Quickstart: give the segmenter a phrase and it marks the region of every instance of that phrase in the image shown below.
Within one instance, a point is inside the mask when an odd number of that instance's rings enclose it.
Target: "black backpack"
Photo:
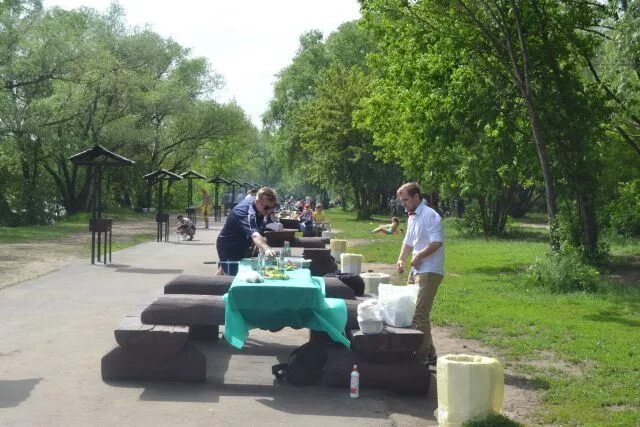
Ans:
[[[277,379],[284,379],[292,385],[312,385],[322,378],[324,366],[328,358],[328,353],[323,344],[309,342],[294,350],[290,355],[288,359],[288,363],[279,364],[272,366],[272,372]]]

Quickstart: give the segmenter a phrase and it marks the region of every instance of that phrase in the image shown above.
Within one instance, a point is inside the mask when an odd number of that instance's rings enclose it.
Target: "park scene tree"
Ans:
[[[483,341],[530,375],[528,384],[543,396],[536,421],[549,424],[630,425],[637,421],[638,352],[640,228],[640,1],[486,0],[359,0],[361,19],[344,23],[328,35],[313,27],[300,34],[293,59],[274,76],[272,96],[257,126],[237,101],[219,101],[227,79],[206,59],[150,27],[129,27],[124,9],[115,2],[104,13],[84,7],[71,10],[44,7],[41,0],[0,1],[0,243],[16,243],[6,237],[87,217],[96,199],[95,167],[79,168],[69,158],[98,144],[135,162],[132,166],[104,172],[102,201],[108,211],[145,212],[157,206],[159,196],[144,176],[161,168],[177,175],[194,169],[205,176],[239,180],[238,193],[255,184],[276,188],[281,200],[312,198],[323,203],[339,238],[357,242],[353,249],[371,263],[395,265],[402,240],[371,234],[375,226],[397,215],[406,231],[407,213],[395,201],[397,188],[405,182],[419,182],[425,202],[442,216],[447,236],[447,294],[434,310],[434,325],[462,329],[458,336]],[[586,379],[537,370],[531,360],[548,351],[576,365]],[[170,182],[164,202],[170,212],[183,212],[188,203],[184,183]],[[196,193],[213,187],[205,180],[195,182]],[[597,390],[608,387],[616,389],[604,396]]]

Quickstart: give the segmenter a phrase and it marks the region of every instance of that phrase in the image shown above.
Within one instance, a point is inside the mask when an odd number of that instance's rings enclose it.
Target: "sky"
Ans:
[[[163,37],[170,37],[184,47],[190,49],[193,56],[208,58],[213,69],[224,77],[225,86],[215,99],[222,102],[234,99],[245,111],[255,125],[260,127],[260,116],[265,111],[272,96],[276,73],[290,64],[299,46],[299,38],[302,33],[314,29],[321,30],[325,38],[341,24],[360,17],[358,0],[178,0],[120,0],[119,4],[125,9],[127,23],[132,27],[142,27],[146,24]],[[112,0],[43,0],[45,8],[56,6],[69,9],[85,6],[105,13]]]

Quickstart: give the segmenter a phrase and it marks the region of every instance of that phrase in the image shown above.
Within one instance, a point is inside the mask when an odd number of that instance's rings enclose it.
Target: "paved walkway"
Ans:
[[[100,358],[115,345],[113,332],[124,316],[137,312],[161,293],[166,282],[181,273],[214,274],[216,259],[215,240],[221,224],[215,224],[213,230],[199,229],[193,242],[177,242],[174,234],[168,243],[146,243],[114,253],[111,265],[91,265],[89,261],[66,266],[50,274],[0,290],[0,425],[95,426],[134,425],[177,426],[226,425],[389,426],[435,425],[435,380],[427,397],[397,396],[391,393],[362,389],[360,399],[349,399],[347,389],[320,387],[295,387],[274,382],[271,372],[271,365],[285,360],[293,349],[307,340],[308,331],[286,329],[278,333],[260,331],[252,332],[243,350],[232,349],[225,341],[200,345],[208,357],[208,380],[204,383],[139,382],[104,383],[100,374]]]

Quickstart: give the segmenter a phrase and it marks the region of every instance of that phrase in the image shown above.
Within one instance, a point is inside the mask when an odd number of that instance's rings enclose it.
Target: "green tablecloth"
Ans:
[[[266,280],[262,283],[250,283],[240,280],[240,276],[236,276],[228,292],[224,297],[226,306],[224,335],[226,340],[236,348],[241,348],[249,334],[249,330],[254,328],[275,329],[289,326],[295,328],[305,327],[313,330],[326,332],[334,341],[342,343],[349,348],[350,344],[344,335],[347,318],[346,303],[341,299],[325,298],[324,281],[321,277],[312,277],[308,269],[298,269],[287,273],[289,280]],[[240,270],[248,267],[241,265]]]

